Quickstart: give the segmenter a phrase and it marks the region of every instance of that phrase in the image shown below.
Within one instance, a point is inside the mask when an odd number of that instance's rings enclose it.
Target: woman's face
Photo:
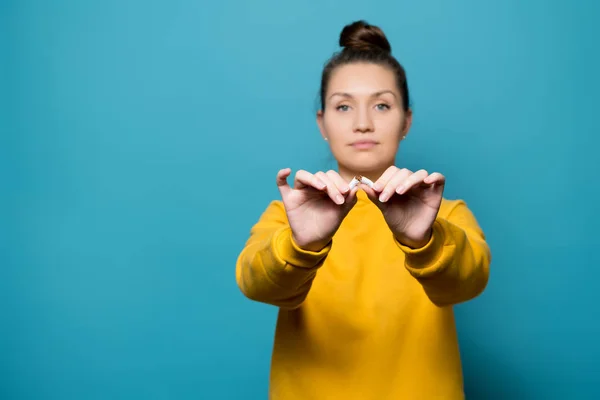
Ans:
[[[374,64],[356,63],[339,67],[332,73],[325,96],[325,111],[319,111],[317,121],[322,135],[328,142],[334,156],[338,162],[340,173],[346,180],[358,174],[377,179],[388,167],[394,163],[399,144],[410,128],[412,117],[411,111],[405,112],[402,107],[403,102],[393,73],[390,69]]]

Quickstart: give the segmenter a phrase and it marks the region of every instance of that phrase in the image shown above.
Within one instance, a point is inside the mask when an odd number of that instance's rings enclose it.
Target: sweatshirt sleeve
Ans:
[[[318,252],[307,251],[300,248],[294,242],[283,204],[279,201],[273,201],[262,214],[258,221],[251,229],[249,238],[237,259],[236,268],[236,278],[237,284],[242,293],[250,299],[284,308],[291,309],[299,307],[305,299],[309,291],[317,271],[320,267],[331,248],[331,243]]]
[[[422,247],[416,250],[396,242],[405,255],[405,266],[412,276],[420,282],[431,301],[438,306],[447,306],[467,301],[479,295],[485,288],[488,282],[491,259],[491,253],[483,232],[472,213],[463,200],[457,200],[446,217],[438,217],[434,222],[432,235],[428,243]]]

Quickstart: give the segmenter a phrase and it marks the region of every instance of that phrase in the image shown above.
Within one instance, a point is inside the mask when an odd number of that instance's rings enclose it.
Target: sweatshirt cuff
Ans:
[[[425,269],[429,267],[433,267],[440,258],[442,254],[445,240],[445,236],[443,226],[439,219],[435,220],[432,226],[432,232],[429,242],[422,247],[414,249],[403,244],[396,240],[398,247],[405,253],[406,267],[414,272]]]
[[[331,240],[327,246],[317,252],[301,249],[293,240],[291,228],[289,226],[279,230],[275,236],[275,240],[273,240],[273,251],[276,257],[285,263],[302,268],[312,268],[317,266],[327,255],[331,249],[332,244]]]

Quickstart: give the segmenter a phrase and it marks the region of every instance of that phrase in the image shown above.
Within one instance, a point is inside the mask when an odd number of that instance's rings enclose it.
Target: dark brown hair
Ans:
[[[344,49],[332,56],[325,66],[322,73],[320,93],[321,105],[321,109],[325,111],[325,98],[330,77],[333,71],[337,68],[343,65],[355,63],[370,63],[384,66],[392,70],[395,75],[398,88],[402,97],[404,110],[408,112],[409,106],[409,96],[405,70],[391,53],[391,46],[382,30],[378,27],[373,25],[369,25],[366,21],[360,20],[345,26],[340,34],[339,45]]]

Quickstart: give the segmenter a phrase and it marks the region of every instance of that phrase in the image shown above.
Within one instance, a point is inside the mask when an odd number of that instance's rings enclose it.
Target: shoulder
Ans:
[[[280,201],[272,200],[262,211],[251,227],[250,232],[251,236],[260,235],[277,230],[289,225],[283,203]]]
[[[287,217],[284,205],[281,200],[273,200],[268,203],[267,207],[263,210],[260,219],[262,221],[269,220],[281,222],[287,222]]]
[[[464,212],[471,213],[471,212],[465,200],[463,199],[451,199],[443,198],[438,214],[441,217],[446,218],[450,217],[455,214]]]
[[[280,200],[271,200],[268,204],[264,211],[264,212],[268,212],[285,213],[285,208],[283,202]]]
[[[438,213],[438,217],[454,224],[462,228],[472,230],[482,234],[481,228],[476,217],[464,199],[455,199],[453,200],[443,199],[440,209]]]

